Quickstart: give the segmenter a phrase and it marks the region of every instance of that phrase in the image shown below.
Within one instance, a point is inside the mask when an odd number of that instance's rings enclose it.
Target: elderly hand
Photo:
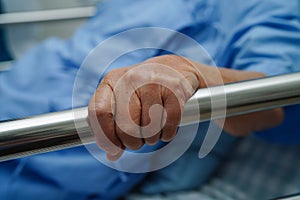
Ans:
[[[125,148],[136,150],[142,147],[145,143],[149,145],[154,145],[160,140],[168,142],[176,135],[176,131],[181,119],[181,115],[185,103],[200,86],[199,76],[196,68],[187,60],[177,56],[169,55],[152,58],[144,62],[137,65],[113,70],[102,80],[89,105],[89,119],[92,129],[95,134],[97,143],[99,147],[106,151],[109,159],[114,160],[120,156]]]
[[[160,139],[166,142],[170,141],[176,135],[176,131],[181,119],[184,105],[197,89],[229,82],[233,82],[264,76],[261,73],[240,71],[221,68],[219,69],[223,80],[220,80],[212,67],[193,62],[185,58],[173,55],[167,55],[165,56],[155,57],[136,65],[113,70],[109,72],[101,82],[89,104],[89,121],[99,147],[105,151],[109,160],[117,160],[126,148],[133,150],[141,148],[144,144],[153,145],[157,143]],[[282,110],[278,109],[261,112],[227,119],[224,128],[225,130],[234,135],[246,135],[255,130],[259,130],[271,127],[279,124],[282,120]],[[266,119],[262,124],[260,116]]]

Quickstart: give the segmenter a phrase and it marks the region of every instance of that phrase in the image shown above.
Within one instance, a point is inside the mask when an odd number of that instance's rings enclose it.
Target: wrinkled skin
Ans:
[[[106,152],[108,159],[113,161],[118,159],[126,148],[133,150],[141,148],[144,144],[153,145],[160,140],[167,142],[171,140],[175,137],[177,128],[179,124],[184,105],[197,89],[204,88],[210,86],[250,79],[263,77],[265,75],[257,72],[241,71],[222,68],[218,68],[222,79],[220,79],[214,67],[208,66],[194,62],[185,58],[173,55],[166,55],[152,58],[136,65],[113,70],[106,75],[98,87],[89,104],[89,122],[96,139],[98,146]],[[274,109],[270,110],[228,118],[225,121],[224,130],[233,135],[238,136],[245,136],[254,131],[259,131],[279,125],[283,119],[283,113],[282,109]],[[216,120],[215,124],[223,124]],[[125,103],[127,98],[129,103]]]

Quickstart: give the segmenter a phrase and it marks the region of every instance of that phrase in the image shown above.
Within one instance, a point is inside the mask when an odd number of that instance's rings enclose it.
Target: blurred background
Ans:
[[[210,199],[210,197],[215,197],[212,199],[248,199],[248,196],[258,197],[269,196],[273,197],[278,196],[297,193],[299,192],[300,168],[299,169],[300,161],[299,157],[300,151],[299,146],[285,146],[269,144],[252,137],[250,139],[242,140],[236,148],[230,159],[220,167],[219,171],[213,177],[208,184],[193,191],[173,193],[160,195],[155,195],[151,197],[138,194],[131,195],[128,199],[133,200],[155,200],[159,199],[163,200],[184,199]],[[0,0],[0,71],[4,71],[9,70],[11,63],[18,59],[27,51],[38,43],[50,37],[69,38],[79,26],[83,25],[89,17],[93,15],[97,5],[106,0],[9,0]],[[283,158],[280,162],[277,158]]]
[[[0,70],[6,70],[9,68],[11,61],[20,57],[25,52],[33,46],[46,38],[53,36],[63,38],[67,38],[73,34],[76,28],[77,28],[85,22],[89,16],[93,15],[96,5],[103,0],[63,0],[65,1],[57,0],[25,0],[21,1],[17,0],[0,0],[0,25],[1,37],[0,39],[4,44],[9,56],[1,59],[0,66]]]

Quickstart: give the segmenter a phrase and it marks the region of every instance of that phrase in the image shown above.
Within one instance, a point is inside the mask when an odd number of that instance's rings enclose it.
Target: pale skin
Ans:
[[[123,153],[125,149],[137,150],[145,144],[154,145],[160,140],[167,142],[171,141],[175,137],[177,128],[180,122],[182,112],[184,105],[196,90],[216,85],[264,77],[265,75],[259,72],[243,71],[222,68],[218,68],[221,79],[218,76],[214,67],[209,66],[192,61],[186,58],[173,55],[166,55],[152,58],[136,65],[113,70],[107,74],[101,82],[96,91],[89,104],[89,122],[96,139],[98,146],[105,151],[108,159],[112,161],[119,159]],[[223,129],[228,133],[235,136],[246,136],[255,131],[260,131],[277,126],[284,120],[284,113],[282,109],[278,108],[239,116],[226,118]],[[149,108],[153,105],[158,104],[164,107],[166,114],[163,112],[155,112],[153,119],[157,120],[155,124],[161,125],[159,131],[153,135],[147,135],[147,131],[143,132],[135,127],[127,127],[126,130],[132,134],[125,133],[124,130],[117,125],[116,120],[121,121],[126,117],[122,111],[122,98],[127,95],[132,88],[135,82],[142,81],[148,83],[154,80],[157,81],[168,81],[170,87],[168,88],[158,84],[147,84],[142,87],[137,89],[130,97],[129,107],[131,118],[135,124],[142,127],[146,126],[150,123],[149,112]],[[170,67],[181,75],[175,76],[159,70],[147,71],[143,72],[141,65],[153,65]],[[122,86],[122,90],[116,90],[115,87],[119,79],[129,71],[139,67],[139,73],[127,75]],[[176,96],[170,91],[178,91]],[[163,118],[165,120],[163,125],[160,124]],[[185,85],[189,82],[189,88]],[[99,123],[102,129],[98,129]],[[183,76],[185,81],[181,80]]]

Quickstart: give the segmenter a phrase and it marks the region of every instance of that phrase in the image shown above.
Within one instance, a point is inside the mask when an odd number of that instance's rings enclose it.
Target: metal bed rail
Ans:
[[[224,93],[227,101],[226,106],[226,116],[233,116],[285,106],[299,104],[300,102],[300,72],[295,73],[246,81],[203,89],[198,90],[190,100],[186,104],[180,126],[184,125],[194,123],[207,121],[213,119],[225,117],[223,112],[224,106],[215,106],[214,110],[217,114],[212,117],[211,99],[224,101]],[[0,123],[0,161],[4,161],[31,155],[72,147],[90,143],[94,141],[93,135],[92,135],[87,122],[87,107],[72,110],[46,114],[33,117]],[[79,138],[77,133],[78,129],[81,134]]]
[[[300,200],[300,194],[295,194],[287,196],[274,199],[271,200]]]
[[[84,7],[71,8],[44,10],[38,11],[16,12],[0,14],[0,26],[7,25],[22,24],[27,23],[48,22],[52,21],[71,20],[77,19],[86,18],[93,16],[96,10],[97,9],[93,6],[88,6]]]

